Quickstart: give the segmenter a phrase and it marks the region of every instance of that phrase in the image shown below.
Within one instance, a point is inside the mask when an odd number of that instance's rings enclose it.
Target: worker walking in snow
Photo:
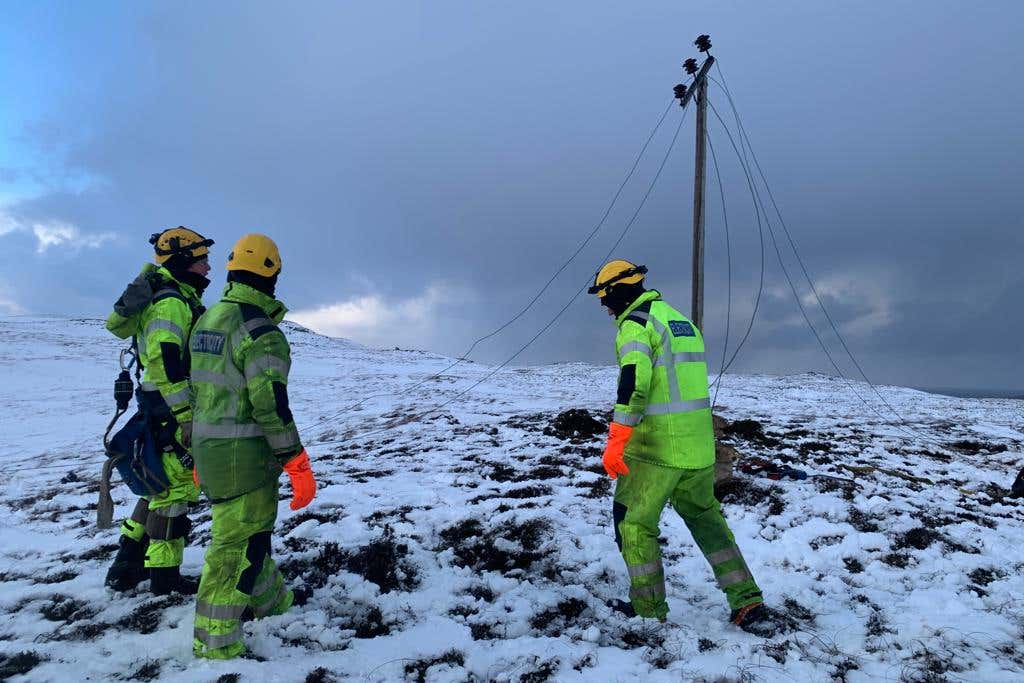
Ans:
[[[762,603],[762,595],[737,546],[713,493],[715,447],[702,334],[688,319],[663,300],[659,292],[642,287],[647,269],[624,260],[613,260],[599,270],[590,291],[617,321],[616,352],[620,370],[616,403],[603,462],[608,475],[617,480],[613,508],[615,537],[630,576],[630,603],[619,601],[613,607],[626,614],[666,620],[668,609],[665,594],[665,579],[658,539],[661,512],[669,500],[684,521],[708,562],[731,609],[730,621],[748,632],[767,633],[773,615]]]
[[[159,595],[175,592],[195,594],[196,580],[180,576],[180,569],[186,538],[191,525],[186,514],[187,504],[197,502],[199,492],[192,479],[193,462],[189,454],[192,414],[187,343],[190,329],[203,310],[201,297],[209,282],[208,248],[215,242],[181,225],[153,235],[150,239],[155,251],[155,264],[148,264],[120,298],[107,321],[107,328],[121,338],[134,337],[133,347],[144,373],[137,395],[142,416],[160,454],[168,488],[159,495],[140,498],[130,518],[122,522],[118,553],[106,576],[105,585],[121,592],[150,577],[152,592]]]
[[[306,506],[315,496],[316,485],[289,406],[287,387],[291,349],[279,325],[287,309],[273,296],[282,265],[277,245],[265,235],[250,234],[240,238],[227,259],[228,283],[221,299],[198,320],[190,340],[193,367],[192,380],[195,395],[193,449],[199,484],[212,502],[212,538],[206,554],[197,600],[193,646],[195,656],[220,659],[232,658],[244,652],[242,624],[246,620],[285,613],[294,599],[271,557],[271,537],[278,509],[278,482],[282,469],[290,478],[293,492],[292,511]]]

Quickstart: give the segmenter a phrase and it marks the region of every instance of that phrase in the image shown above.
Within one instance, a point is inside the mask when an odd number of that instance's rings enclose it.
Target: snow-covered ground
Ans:
[[[901,427],[866,385],[853,386],[879,413],[875,414],[842,381],[822,376],[726,376],[716,412],[733,423],[724,437],[746,456],[767,456],[808,471],[809,479],[775,481],[743,475],[722,490],[727,517],[768,601],[792,617],[793,627],[765,641],[727,625],[727,606],[680,519],[667,509],[661,526],[672,614],[664,627],[611,613],[605,602],[624,595],[627,581],[610,526],[611,487],[599,464],[602,434],[572,436],[550,427],[560,411],[582,407],[603,421],[614,393],[615,368],[572,364],[503,371],[434,415],[416,414],[461,392],[488,369],[464,362],[439,379],[413,386],[451,363],[444,357],[413,351],[377,351],[289,326],[294,358],[290,395],[321,490],[304,511],[290,512],[284,484],[273,552],[303,603],[287,614],[246,625],[249,657],[228,662],[195,661],[191,655],[192,605],[189,599],[114,594],[102,586],[118,532],[94,528],[102,433],[113,408],[111,392],[119,346],[96,319],[0,317],[0,465],[0,582],[0,680],[327,681],[333,680],[528,681],[1024,681],[1024,529],[1020,502],[1005,496],[1024,449],[1024,401],[953,399],[890,386],[880,391],[913,429]],[[198,575],[209,531],[209,508],[201,505],[183,569]],[[134,502],[124,485],[114,487],[118,518]]]

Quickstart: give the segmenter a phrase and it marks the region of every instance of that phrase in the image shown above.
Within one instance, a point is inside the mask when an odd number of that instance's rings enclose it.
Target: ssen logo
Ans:
[[[190,348],[193,353],[204,353],[214,355],[221,355],[223,351],[225,340],[225,335],[219,332],[202,330],[193,334],[191,341]]]
[[[674,337],[695,337],[696,333],[693,327],[689,322],[683,321],[669,321],[669,326]]]

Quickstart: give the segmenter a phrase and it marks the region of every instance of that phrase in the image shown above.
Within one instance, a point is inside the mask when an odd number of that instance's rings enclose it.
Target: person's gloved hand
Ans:
[[[293,491],[293,497],[289,507],[293,510],[298,510],[309,504],[314,498],[316,491],[316,483],[311,468],[307,452],[304,448],[299,454],[283,465],[284,470],[289,476]]]
[[[602,460],[607,474],[614,480],[619,475],[626,475],[630,473],[623,459],[624,451],[633,431],[633,427],[614,422],[611,422],[608,439]]]

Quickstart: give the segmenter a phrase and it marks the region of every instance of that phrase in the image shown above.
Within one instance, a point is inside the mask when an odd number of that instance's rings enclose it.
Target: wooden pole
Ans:
[[[705,195],[707,92],[707,80],[700,77],[695,96],[697,107],[695,163],[694,208],[693,212],[692,295],[691,317],[694,325],[703,332],[704,268],[704,241]]]

